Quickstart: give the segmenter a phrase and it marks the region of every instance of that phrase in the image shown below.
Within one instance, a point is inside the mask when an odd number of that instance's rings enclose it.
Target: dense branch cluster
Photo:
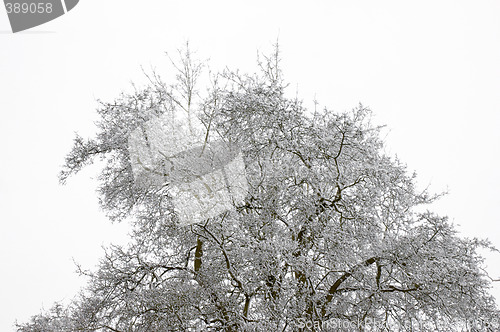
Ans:
[[[67,307],[56,306],[54,310],[34,317],[32,322],[17,326],[20,331],[281,331],[313,330],[333,320],[363,331],[428,331],[473,330],[495,331],[497,310],[488,290],[488,279],[481,268],[482,260],[476,250],[490,246],[488,242],[460,238],[448,220],[422,208],[439,197],[416,190],[415,179],[400,162],[384,154],[378,128],[370,123],[370,110],[360,105],[350,112],[338,113],[328,110],[309,112],[297,98],[288,98],[279,65],[279,53],[259,61],[260,74],[244,75],[228,70],[215,76],[207,93],[203,97],[194,89],[202,68],[185,52],[174,85],[167,85],[154,74],[148,87],[109,103],[101,103],[98,135],[88,140],[77,137],[60,176],[63,181],[97,157],[107,161],[100,176],[100,200],[112,220],[133,219],[134,232],[129,247],[109,247],[97,271],[80,271],[90,278],[89,286]],[[219,216],[188,226],[178,225],[168,185],[146,187],[135,184],[126,140],[133,130],[151,118],[180,108],[198,116],[206,128],[206,141],[221,139],[239,147],[243,154],[249,189],[245,201]]]

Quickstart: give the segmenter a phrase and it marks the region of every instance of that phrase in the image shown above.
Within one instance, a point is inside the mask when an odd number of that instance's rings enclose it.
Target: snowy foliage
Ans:
[[[175,82],[169,86],[154,74],[148,87],[108,103],[101,103],[98,136],[88,140],[77,137],[61,174],[62,182],[98,157],[106,161],[100,177],[100,203],[112,220],[132,219],[134,229],[129,246],[108,248],[96,271],[81,271],[91,278],[87,288],[66,308],[35,316],[31,322],[18,326],[19,331],[277,331],[318,330],[341,322],[346,331],[498,331],[498,311],[488,291],[489,282],[477,249],[491,247],[487,241],[460,238],[446,218],[424,209],[440,196],[417,191],[414,174],[408,174],[404,164],[384,154],[378,128],[370,123],[370,110],[360,105],[349,112],[337,113],[328,109],[307,111],[300,100],[287,97],[277,49],[275,53],[259,62],[259,73],[251,76],[228,70],[211,77],[212,84],[202,96],[195,88],[197,79],[203,71],[187,51],[182,55]],[[175,208],[172,187],[166,179],[147,185],[136,182],[128,138],[150,120],[181,110],[203,124],[203,139],[209,144],[218,140],[238,147],[245,169],[247,184],[245,195],[229,210],[184,224]]]

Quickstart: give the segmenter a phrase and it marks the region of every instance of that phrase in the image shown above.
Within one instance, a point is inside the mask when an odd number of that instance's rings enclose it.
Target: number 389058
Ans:
[[[40,13],[38,14],[47,13],[51,14],[53,10],[52,3],[45,3],[39,2],[41,3],[7,3],[5,4],[8,14],[14,13],[17,14],[21,13],[26,14],[33,14]]]

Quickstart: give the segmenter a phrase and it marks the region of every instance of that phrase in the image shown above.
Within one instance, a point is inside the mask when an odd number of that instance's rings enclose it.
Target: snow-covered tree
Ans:
[[[307,110],[299,99],[288,97],[277,47],[274,53],[258,62],[259,72],[253,76],[227,70],[212,76],[206,92],[197,88],[197,81],[204,71],[188,51],[182,53],[173,84],[167,84],[156,74],[150,75],[150,85],[100,106],[97,136],[90,139],[76,138],[61,175],[62,182],[98,157],[106,161],[100,176],[100,203],[112,220],[132,220],[133,233],[128,247],[112,246],[107,249],[96,271],[80,271],[91,279],[89,284],[69,306],[33,317],[32,321],[18,326],[19,331],[268,331],[326,330],[395,331],[499,331],[498,311],[488,291],[489,283],[478,248],[493,249],[487,241],[461,238],[449,220],[425,209],[440,196],[417,190],[415,174],[408,174],[404,164],[384,153],[379,127],[370,122],[370,110],[360,105],[349,112],[338,113],[331,110]],[[216,196],[205,177],[235,160],[240,167],[234,174],[224,175],[223,196]],[[196,200],[224,201],[224,209],[214,210],[201,217],[178,212],[196,208],[203,212]],[[201,198],[188,189],[197,199],[179,201],[180,186],[195,181],[210,195]],[[186,133],[196,133],[187,140],[174,122],[183,120]],[[215,155],[230,156],[210,164]],[[203,158],[207,151],[215,151],[211,158]],[[237,182],[239,191],[229,188]]]

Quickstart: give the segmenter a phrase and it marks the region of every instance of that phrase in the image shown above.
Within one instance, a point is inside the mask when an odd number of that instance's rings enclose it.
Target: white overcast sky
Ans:
[[[419,175],[419,186],[451,192],[434,207],[455,222],[464,236],[488,237],[500,248],[500,221],[498,215],[500,204],[499,144],[500,136],[500,1],[473,0],[407,1],[248,1],[164,1],[82,0],[73,10],[58,19],[23,33],[12,34],[5,9],[0,7],[0,269],[0,331],[10,331],[15,318],[22,321],[57,301],[71,299],[85,282],[75,274],[74,259],[88,268],[94,267],[102,253],[102,244],[124,241],[128,225],[112,225],[99,209],[93,180],[98,168],[90,168],[70,180],[66,186],[59,186],[57,176],[76,131],[85,136],[92,134],[97,98],[110,102],[122,91],[131,91],[131,82],[145,82],[141,67],[156,67],[164,79],[169,78],[164,51],[175,51],[188,39],[201,57],[210,58],[213,68],[228,66],[254,72],[257,50],[268,51],[278,36],[282,51],[284,72],[293,89],[310,105],[315,95],[320,103],[336,111],[350,110],[360,102],[374,110],[376,123],[387,125],[387,151],[396,155]],[[494,278],[500,277],[500,254],[487,255],[488,269]],[[498,284],[493,291],[500,300],[500,288]]]

